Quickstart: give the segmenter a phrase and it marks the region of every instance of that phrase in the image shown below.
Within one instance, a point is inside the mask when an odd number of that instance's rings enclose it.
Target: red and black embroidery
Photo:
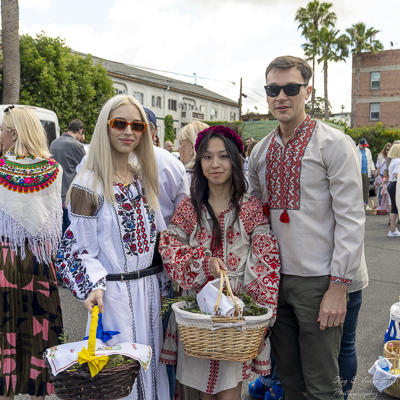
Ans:
[[[266,186],[268,194],[267,202],[269,210],[279,209],[284,210],[300,210],[300,189],[301,163],[305,153],[308,144],[315,129],[316,123],[308,116],[297,129],[294,135],[287,143],[284,148],[274,137],[271,141],[266,156]]]

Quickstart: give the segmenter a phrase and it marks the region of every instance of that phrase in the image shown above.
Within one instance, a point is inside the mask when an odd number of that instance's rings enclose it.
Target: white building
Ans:
[[[164,140],[164,119],[165,115],[171,115],[174,120],[175,135],[182,127],[191,122],[197,120],[234,122],[239,119],[239,110],[238,103],[206,89],[201,86],[185,82],[150,72],[125,64],[93,57],[94,62],[101,61],[103,66],[108,72],[119,94],[126,94],[136,97],[144,107],[151,109],[155,114],[157,118],[158,135],[162,144]],[[177,142],[174,147],[177,148]]]
[[[349,126],[350,128],[351,122],[351,114],[352,113],[343,111],[343,112],[332,114],[331,113],[330,118],[338,121],[345,122],[346,122],[347,126]]]

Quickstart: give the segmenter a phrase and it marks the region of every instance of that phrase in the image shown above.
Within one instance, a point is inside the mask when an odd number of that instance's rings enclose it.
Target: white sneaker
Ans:
[[[388,237],[392,237],[392,238],[396,237],[400,237],[400,233],[397,229],[396,227],[395,231],[391,232],[393,231],[389,231],[388,236]]]

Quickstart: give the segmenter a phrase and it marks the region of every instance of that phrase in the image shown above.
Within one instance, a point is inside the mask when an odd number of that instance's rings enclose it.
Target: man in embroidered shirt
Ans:
[[[68,212],[65,203],[67,192],[76,174],[76,168],[86,154],[83,144],[81,143],[81,139],[84,134],[84,125],[82,121],[78,119],[75,119],[70,122],[67,128],[67,132],[64,132],[61,137],[55,140],[51,144],[50,151],[53,158],[63,167],[62,189],[61,196],[62,194],[63,214],[63,234],[70,224],[68,216]]]
[[[248,171],[251,194],[265,203],[272,229],[277,237],[280,251],[282,276],[279,290],[277,320],[272,329],[271,341],[276,361],[278,376],[282,383],[287,400],[343,398],[338,360],[348,293],[348,285],[360,295],[368,281],[363,251],[365,217],[363,207],[360,172],[355,145],[348,136],[318,121],[312,121],[305,111],[305,101],[309,99],[312,88],[308,84],[312,74],[310,66],[303,60],[296,57],[286,56],[275,59],[266,70],[266,88],[268,104],[271,112],[279,122],[278,127],[261,141],[252,151]],[[351,340],[355,339],[355,329],[357,318],[356,314],[351,329]],[[352,280],[357,271],[357,280]],[[357,314],[361,300],[359,296]]]
[[[357,148],[357,152],[361,166],[362,185],[363,193],[364,204],[368,204],[369,190],[369,185],[372,173],[374,177],[376,172],[374,164],[369,146],[366,139],[360,139],[359,144]]]

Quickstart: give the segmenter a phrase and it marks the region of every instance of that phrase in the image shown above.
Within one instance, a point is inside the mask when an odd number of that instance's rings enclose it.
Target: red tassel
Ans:
[[[280,217],[280,221],[283,223],[289,223],[289,217],[286,211],[287,210],[284,210]]]
[[[266,202],[265,205],[263,207],[263,212],[265,216],[268,216],[269,212],[269,208]]]

